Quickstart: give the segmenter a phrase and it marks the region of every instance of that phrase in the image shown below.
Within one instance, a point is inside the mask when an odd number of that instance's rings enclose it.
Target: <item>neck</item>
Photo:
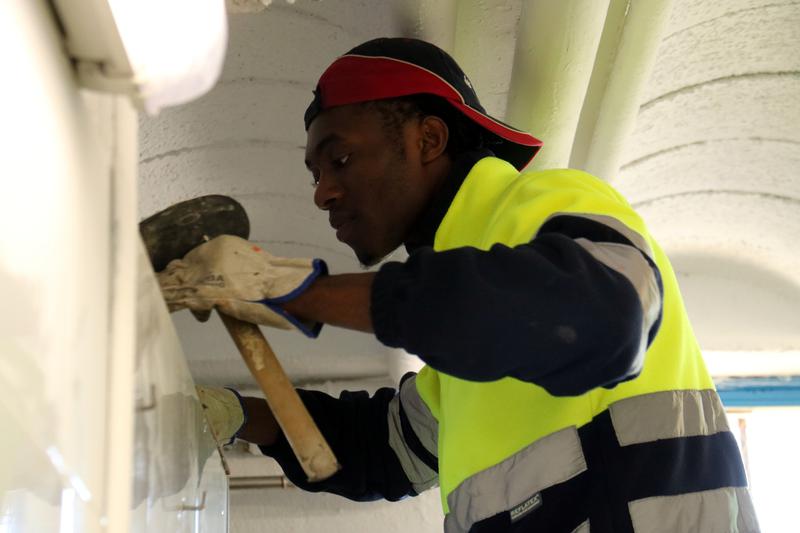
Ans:
[[[437,229],[461,186],[466,176],[477,161],[484,157],[493,155],[488,149],[480,149],[461,154],[453,160],[448,157],[446,161],[440,163],[436,170],[437,174],[431,174],[435,186],[429,196],[426,206],[421,212],[404,242],[407,251],[411,253],[417,248],[425,246],[432,246]]]
[[[453,163],[448,154],[443,156],[428,164],[428,177],[432,183],[431,192],[429,198],[429,205],[439,194],[443,187],[448,181],[452,173]]]

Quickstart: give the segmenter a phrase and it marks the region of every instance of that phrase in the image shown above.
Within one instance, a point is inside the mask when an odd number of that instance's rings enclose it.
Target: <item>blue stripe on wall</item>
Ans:
[[[779,406],[800,406],[800,376],[788,376],[784,377],[738,378],[720,378],[715,382],[724,407],[756,407]]]

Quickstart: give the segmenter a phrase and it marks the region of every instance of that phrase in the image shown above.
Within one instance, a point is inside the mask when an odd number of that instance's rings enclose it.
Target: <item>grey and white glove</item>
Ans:
[[[321,275],[327,275],[327,265],[321,259],[293,258],[284,258],[271,255],[258,246],[244,239],[228,235],[222,235],[202,244],[192,250],[182,259],[172,261],[157,276],[163,294],[171,312],[188,308],[198,316],[215,308],[228,315],[244,321],[285,329],[298,329],[310,337],[317,337],[322,324],[304,322],[284,311],[281,305],[297,297],[304,291]]]

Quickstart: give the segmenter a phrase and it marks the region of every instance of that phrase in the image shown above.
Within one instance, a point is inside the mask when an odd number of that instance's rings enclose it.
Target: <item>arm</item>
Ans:
[[[316,279],[312,285],[296,298],[284,304],[284,309],[291,314],[303,320],[325,323],[336,326],[370,333],[374,333],[370,308],[370,301],[375,273],[359,273],[324,276]]]
[[[368,501],[383,498],[393,501],[421,492],[437,482],[437,473],[416,456],[415,452],[425,455],[427,450],[420,447],[421,441],[430,442],[426,437],[432,418],[425,418],[414,402],[416,391],[412,374],[402,381],[400,394],[390,388],[382,388],[371,397],[365,392],[343,392],[338,399],[318,391],[298,390],[300,396],[342,465],[342,470],[326,481],[309,483],[273,418],[265,401],[257,398],[243,398],[242,402],[247,414],[247,421],[238,434],[238,438],[259,444],[262,451],[277,460],[287,476],[297,486],[312,492],[330,492],[358,501]]]
[[[639,374],[647,347],[654,336],[660,320],[662,290],[658,269],[641,248],[646,248],[645,240],[611,217],[562,215],[552,217],[529,243],[512,248],[497,244],[487,251],[463,248],[437,253],[427,249],[413,256],[405,263],[386,264],[375,281],[372,304],[375,329],[379,340],[390,346],[401,346],[419,355],[434,368],[464,379],[484,382],[510,376],[542,386],[554,395],[577,395],[600,386],[612,387]]]
[[[295,303],[298,315],[331,323],[364,331],[374,330],[380,342],[420,355],[432,367],[458,377],[476,381],[488,381],[510,376],[537,384],[557,395],[577,395],[599,386],[611,386],[639,375],[646,349],[658,328],[661,306],[660,276],[640,236],[610,218],[563,215],[554,217],[543,226],[531,242],[512,248],[497,244],[487,251],[464,247],[439,253],[426,248],[413,254],[406,263],[386,263],[377,274],[358,274],[321,279]]]

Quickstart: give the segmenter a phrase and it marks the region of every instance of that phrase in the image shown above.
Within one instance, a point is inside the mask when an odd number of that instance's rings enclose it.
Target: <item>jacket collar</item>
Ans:
[[[433,246],[434,239],[439,226],[469,172],[477,162],[486,157],[490,157],[494,155],[489,149],[481,149],[463,153],[456,157],[453,163],[450,174],[440,189],[409,232],[409,236],[404,243],[406,249],[409,254],[422,247]]]

